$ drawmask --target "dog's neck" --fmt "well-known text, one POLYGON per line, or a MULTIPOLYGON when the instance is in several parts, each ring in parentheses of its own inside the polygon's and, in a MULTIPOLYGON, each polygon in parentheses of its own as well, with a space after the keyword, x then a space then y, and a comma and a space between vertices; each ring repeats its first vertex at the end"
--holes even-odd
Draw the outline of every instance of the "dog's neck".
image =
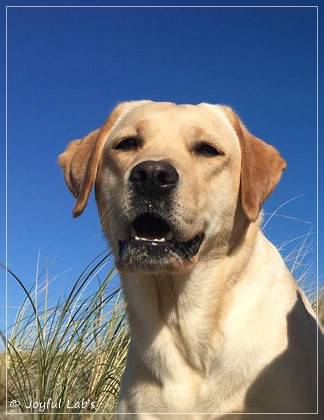
MULTIPOLYGON (((241 240, 236 247, 221 258, 213 260, 202 260, 189 272, 181 274, 161 274, 127 273, 121 274, 122 282, 128 309, 130 327, 134 350, 136 351, 136 343, 141 342, 141 348, 149 348, 148 355, 155 352, 155 361, 161 359, 161 366, 155 366, 155 375, 159 378, 159 370, 163 370, 163 375, 173 375, 173 364, 185 364, 201 375, 207 375, 219 348, 220 352, 223 336, 222 326, 225 322, 233 290, 238 283, 244 281, 244 274, 251 259, 252 253, 257 252, 258 237, 264 238, 257 222, 250 224, 241 240), (171 349, 168 343, 183 343, 183 347, 171 349), (168 364, 168 355, 171 351, 178 356, 170 358, 173 362, 168 364)), ((150 360, 144 360, 144 364, 150 365, 150 360)), ((145 359, 145 354, 140 354, 141 359, 145 359)))

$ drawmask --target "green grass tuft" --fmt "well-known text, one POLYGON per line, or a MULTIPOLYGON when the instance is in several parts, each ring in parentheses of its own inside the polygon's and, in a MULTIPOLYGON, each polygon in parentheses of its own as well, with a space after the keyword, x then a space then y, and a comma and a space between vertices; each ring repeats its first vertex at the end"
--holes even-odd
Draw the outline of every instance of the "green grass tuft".
POLYGON ((98 273, 101 268, 111 262, 108 254, 99 260, 92 262, 82 274, 72 288, 66 299, 51 307, 49 301, 49 283, 47 277, 43 285, 36 287, 36 293, 29 292, 13 272, 9 272, 24 290, 26 298, 17 315, 16 321, 12 327, 8 341, 8 412, 40 413, 44 411, 42 407, 36 407, 37 403, 41 401, 47 403, 45 413, 74 412, 114 412, 119 391, 120 380, 124 369, 129 341, 129 337, 125 319, 125 309, 120 288, 111 284, 117 272, 113 267, 104 280, 100 281, 98 273), (21 402, 18 409, 10 409, 10 403, 13 399, 21 402), (94 292, 86 292, 90 282, 97 282, 94 292))

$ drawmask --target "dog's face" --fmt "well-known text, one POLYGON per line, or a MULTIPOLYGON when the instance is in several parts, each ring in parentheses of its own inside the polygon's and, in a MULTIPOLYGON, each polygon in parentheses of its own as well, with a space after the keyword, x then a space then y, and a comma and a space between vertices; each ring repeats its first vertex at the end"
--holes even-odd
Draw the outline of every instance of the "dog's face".
POLYGON ((188 270, 202 258, 215 258, 218 252, 226 252, 243 226, 257 219, 261 205, 278 182, 285 163, 275 149, 251 135, 230 108, 216 105, 201 104, 196 106, 141 101, 121 104, 112 114, 101 130, 97 130, 83 139, 72 142, 66 152, 60 156, 59 162, 63 168, 68 186, 77 198, 75 215, 81 213, 85 206, 93 183, 95 183, 96 199, 103 229, 112 247, 119 270, 160 271, 176 272, 188 270))
POLYGON ((183 269, 195 262, 207 239, 216 239, 233 219, 239 192, 241 152, 238 140, 233 128, 221 111, 204 105, 196 106, 180 106, 162 103, 146 103, 135 107, 120 118, 111 132, 103 149, 96 182, 96 195, 102 226, 118 257, 119 268, 132 268, 150 270, 176 270, 183 269))

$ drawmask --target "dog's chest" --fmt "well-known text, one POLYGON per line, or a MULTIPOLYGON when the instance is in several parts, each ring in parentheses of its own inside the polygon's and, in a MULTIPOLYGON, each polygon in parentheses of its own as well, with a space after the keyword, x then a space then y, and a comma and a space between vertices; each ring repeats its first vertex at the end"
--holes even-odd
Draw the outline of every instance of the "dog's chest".
POLYGON ((152 342, 146 354, 146 365, 162 384, 158 405, 162 404, 164 410, 192 412, 216 412, 241 411, 247 384, 246 372, 249 371, 247 364, 253 364, 253 360, 246 359, 243 370, 235 363, 231 363, 231 353, 224 346, 216 347, 201 346, 196 342, 190 343, 189 339, 180 341, 176 337, 175 332, 164 327, 152 342), (227 393, 230 388, 232 393, 227 393))

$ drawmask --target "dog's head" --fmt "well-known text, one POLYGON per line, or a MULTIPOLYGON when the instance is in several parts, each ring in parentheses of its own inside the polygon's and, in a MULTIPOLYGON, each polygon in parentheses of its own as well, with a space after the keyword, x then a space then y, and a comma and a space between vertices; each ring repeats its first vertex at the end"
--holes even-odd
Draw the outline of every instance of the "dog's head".
POLYGON ((220 250, 229 249, 233 240, 246 224, 257 221, 262 204, 276 186, 286 164, 274 148, 250 134, 236 114, 228 106, 201 104, 196 106, 139 101, 122 103, 113 112, 101 129, 95 130, 82 139, 73 141, 59 158, 68 187, 76 198, 73 216, 79 216, 85 208, 93 185, 95 185, 96 198, 102 226, 111 245, 120 270, 157 271, 177 272, 186 270, 193 266, 199 258, 206 258, 220 250))

